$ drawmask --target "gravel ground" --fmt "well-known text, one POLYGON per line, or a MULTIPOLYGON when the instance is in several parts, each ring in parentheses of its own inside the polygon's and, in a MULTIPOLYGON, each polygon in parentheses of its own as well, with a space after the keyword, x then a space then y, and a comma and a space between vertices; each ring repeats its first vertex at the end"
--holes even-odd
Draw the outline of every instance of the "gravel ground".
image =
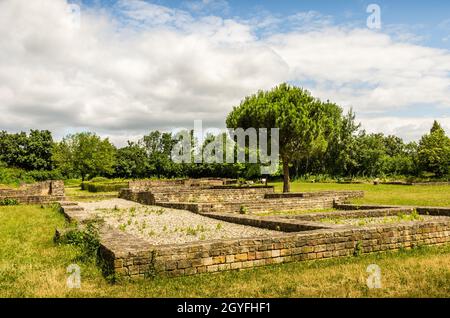
POLYGON ((229 238, 238 238, 264 236, 271 236, 280 232, 230 223, 202 216, 188 211, 171 209, 154 206, 142 205, 134 202, 121 199, 113 199, 95 202, 79 202, 79 205, 85 209, 86 211, 104 219, 106 224, 135 235, 153 244, 159 245, 164 244, 185 243, 206 240, 229 238))
POLYGON ((340 225, 345 225, 362 226, 378 224, 391 224, 405 222, 412 222, 410 221, 418 222, 422 222, 440 218, 435 216, 420 215, 416 218, 410 217, 406 215, 402 218, 397 216, 376 217, 356 218, 324 218, 319 221, 323 223, 328 223, 340 225))

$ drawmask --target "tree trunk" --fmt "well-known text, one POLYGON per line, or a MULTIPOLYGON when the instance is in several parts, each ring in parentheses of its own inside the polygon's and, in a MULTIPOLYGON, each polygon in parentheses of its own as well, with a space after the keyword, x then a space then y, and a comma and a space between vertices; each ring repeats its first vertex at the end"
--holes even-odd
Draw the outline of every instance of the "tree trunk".
POLYGON ((290 187, 289 170, 289 165, 288 161, 283 160, 283 193, 291 192, 290 191, 290 187))

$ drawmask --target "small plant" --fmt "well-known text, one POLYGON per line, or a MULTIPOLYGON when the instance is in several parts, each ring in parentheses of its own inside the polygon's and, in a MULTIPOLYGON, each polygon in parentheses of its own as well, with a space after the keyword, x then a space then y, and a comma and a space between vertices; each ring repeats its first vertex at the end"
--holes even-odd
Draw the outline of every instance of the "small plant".
POLYGON ((355 246, 353 255, 356 257, 361 255, 362 253, 362 245, 361 241, 358 241, 355 246))
POLYGON ((222 223, 218 223, 216 226, 216 230, 221 230, 223 228, 222 223))
POLYGON ((148 236, 151 237, 156 235, 156 233, 152 230, 148 232, 148 236))
POLYGON ((148 267, 144 274, 144 278, 149 279, 153 279, 157 277, 158 272, 155 265, 156 253, 155 251, 152 251, 150 256, 149 263, 148 267))
POLYGON ((365 220, 363 219, 358 221, 358 226, 363 226, 368 224, 368 220, 365 220))
POLYGON ((205 234, 203 234, 200 236, 200 240, 205 240, 206 238, 205 234))
POLYGON ((19 202, 15 199, 6 198, 2 200, 0 200, 0 206, 10 206, 19 205, 19 202))
POLYGON ((58 242, 64 244, 68 244, 76 246, 80 248, 82 253, 79 257, 80 261, 85 261, 92 260, 97 255, 97 251, 100 245, 100 242, 98 233, 98 229, 96 225, 97 221, 93 221, 86 224, 82 229, 78 228, 74 228, 67 231, 64 235, 59 238, 58 242))
POLYGON ((129 219, 128 218, 127 225, 131 225, 132 221, 133 220, 129 219))
POLYGON ((124 231, 126 230, 127 225, 125 224, 120 224, 119 226, 119 230, 124 231))
POLYGON ((163 232, 166 232, 168 229, 166 225, 164 225, 163 230, 163 232))
POLYGON ((239 214, 247 214, 248 212, 248 208, 243 205, 241 205, 240 208, 239 212, 241 213, 239 214))
POLYGON ((162 208, 158 208, 160 209, 155 210, 155 213, 159 215, 161 215, 166 211, 162 208))
POLYGON ((196 236, 197 234, 197 230, 195 228, 189 227, 185 229, 187 235, 189 235, 196 236))

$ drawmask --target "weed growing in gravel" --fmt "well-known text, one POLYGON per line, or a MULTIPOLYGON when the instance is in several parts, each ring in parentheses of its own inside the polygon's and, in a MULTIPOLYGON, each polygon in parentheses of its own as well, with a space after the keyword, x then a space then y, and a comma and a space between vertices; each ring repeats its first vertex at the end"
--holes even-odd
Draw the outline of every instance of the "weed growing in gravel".
POLYGON ((223 228, 222 223, 218 223, 216 226, 216 230, 221 230, 223 228))
POLYGON ((126 230, 127 225, 125 224, 120 224, 119 226, 119 230, 124 231, 126 230))
POLYGON ((189 235, 195 236, 201 232, 204 232, 209 230, 202 225, 196 225, 198 226, 194 228, 190 226, 184 229, 184 230, 188 236, 189 235))
POLYGON ((153 211, 155 212, 155 213, 159 215, 161 215, 166 211, 162 208, 160 208, 153 211))

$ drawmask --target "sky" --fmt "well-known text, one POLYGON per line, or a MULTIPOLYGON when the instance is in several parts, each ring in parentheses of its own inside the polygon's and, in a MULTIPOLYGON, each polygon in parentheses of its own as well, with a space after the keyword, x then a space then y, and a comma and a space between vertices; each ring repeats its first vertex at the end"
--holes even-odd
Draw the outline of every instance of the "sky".
POLYGON ((450 134, 450 2, 433 0, 426 1, 300 0, 180 0, 82 0, 0 0, 0 130, 25 131, 32 129, 49 129, 57 140, 68 134, 83 131, 93 131, 121 146, 155 129, 167 131, 181 128, 192 129, 195 120, 203 120, 203 127, 224 128, 226 115, 245 97, 262 89, 267 90, 284 81, 307 89, 316 97, 338 103, 345 111, 352 108, 365 131, 399 135, 407 141, 417 140, 428 131, 436 118, 450 134), (370 4, 375 4, 376 9, 368 10, 370 4))

